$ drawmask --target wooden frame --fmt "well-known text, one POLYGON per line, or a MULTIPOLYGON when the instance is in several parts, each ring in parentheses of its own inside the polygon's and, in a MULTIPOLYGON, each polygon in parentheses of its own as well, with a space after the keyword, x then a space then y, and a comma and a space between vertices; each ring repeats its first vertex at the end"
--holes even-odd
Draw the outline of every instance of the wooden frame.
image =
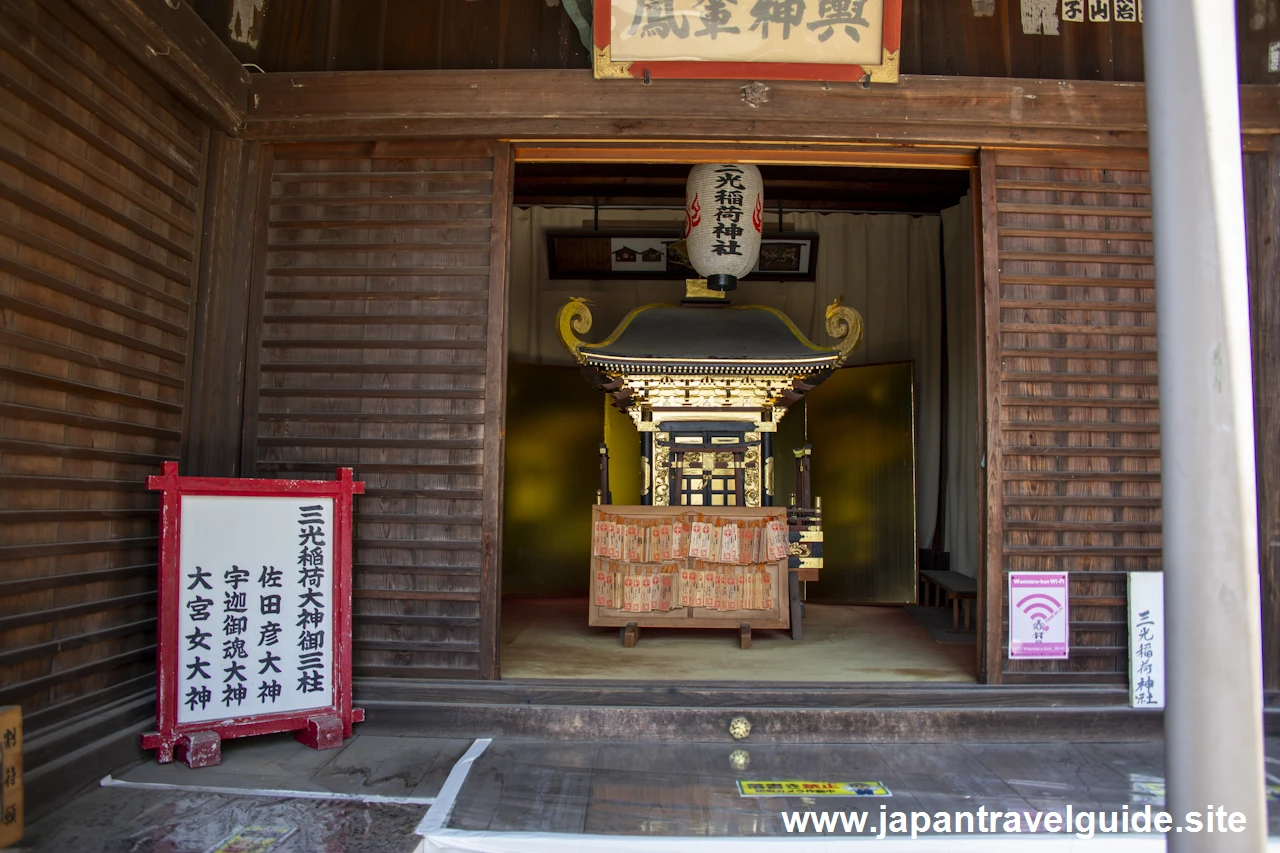
POLYGON ((1280 689, 1280 553, 1270 545, 1280 531, 1280 398, 1280 292, 1270 284, 1280 279, 1280 246, 1273 236, 1280 225, 1280 137, 1273 137, 1268 152, 1245 156, 1246 210, 1254 374, 1255 447, 1258 477, 1260 581, 1264 648, 1264 687, 1269 690, 1280 689))
POLYGON ((156 730, 142 734, 142 749, 156 750, 159 763, 167 763, 173 759, 175 746, 187 749, 187 762, 193 766, 218 763, 218 740, 297 730, 301 741, 317 749, 341 745, 341 738, 351 737, 353 724, 364 720, 364 711, 352 707, 351 666, 351 589, 353 496, 364 492, 364 483, 354 481, 351 468, 339 468, 336 481, 293 480, 263 480, 179 476, 177 463, 164 462, 161 475, 147 477, 147 489, 162 492, 160 514, 159 571, 160 575, 156 685, 156 730), (182 496, 211 496, 251 497, 326 497, 334 500, 332 567, 332 703, 315 708, 264 715, 229 716, 225 719, 178 723, 179 616, 182 496), (195 738, 210 733, 217 736, 212 743, 195 738), (198 748, 203 753, 197 761, 190 758, 198 748))
MULTIPOLYGON (((734 81, 666 80, 660 85, 610 85, 606 94, 588 70, 486 71, 330 72, 255 75, 250 82, 251 102, 242 135, 266 141, 475 139, 586 141, 585 148, 604 140, 627 141, 655 154, 655 140, 701 145, 804 144, 812 151, 854 149, 860 146, 951 146, 1020 148, 1143 149, 1147 146, 1144 86, 1125 83, 904 75, 896 86, 863 88, 859 84, 794 81, 770 82, 767 102, 754 109, 743 102, 741 86, 734 81)), ((1265 150, 1268 136, 1280 132, 1280 104, 1271 85, 1240 86, 1242 143, 1245 150, 1265 150)))
MULTIPOLYGON (((971 296, 977 301, 978 368, 978 441, 985 442, 993 388, 988 376, 998 375, 998 347, 986 344, 987 329, 998 330, 998 299, 995 318, 986 318, 985 280, 986 258, 999 273, 995 243, 989 252, 983 243, 987 211, 994 222, 994 152, 988 149, 976 150, 939 149, 910 151, 842 145, 809 146, 768 143, 668 142, 658 146, 602 140, 512 143, 515 162, 674 162, 687 163, 718 162, 731 157, 743 162, 783 165, 856 165, 892 168, 964 169, 970 172, 973 209, 975 288, 971 296), (984 358, 991 352, 997 360, 994 375, 984 358), (991 201, 988 207, 983 186, 991 187, 991 201), (987 168, 992 176, 984 183, 987 168)), ((975 613, 978 635, 976 651, 978 683, 1000 683, 999 626, 993 633, 994 654, 987 644, 987 612, 1000 613, 1000 574, 995 585, 996 605, 992 609, 986 600, 986 549, 992 540, 987 528, 992 518, 987 484, 993 482, 989 476, 990 454, 984 443, 978 449, 978 456, 988 468, 978 484, 979 593, 975 613)), ((633 619, 607 623, 622 626, 633 619)))
POLYGON ((488 318, 486 333, 486 356, 482 498, 482 540, 480 594, 480 637, 479 674, 482 679, 500 678, 500 652, 502 569, 502 527, 504 492, 505 426, 507 391, 507 327, 511 225, 514 184, 514 154, 510 143, 495 143, 493 147, 492 214, 490 242, 488 318))
POLYGON ((979 411, 983 420, 979 434, 984 437, 982 456, 985 481, 980 508, 979 590, 977 611, 978 627, 978 676, 981 683, 998 684, 1002 681, 1001 659, 1003 594, 1002 458, 1000 424, 1000 347, 998 214, 996 200, 996 165, 994 152, 985 149, 980 155, 979 184, 974 195, 976 206, 973 217, 980 223, 980 249, 981 275, 976 277, 981 299, 977 315, 983 329, 978 364, 981 371, 979 387, 986 403, 979 411))
MULTIPOLYGON (((740 610, 724 611, 690 607, 664 612, 657 611, 635 612, 595 605, 595 576, 602 560, 594 556, 591 561, 592 585, 589 600, 589 625, 593 627, 624 627, 633 623, 638 627, 662 627, 738 629, 746 622, 754 629, 789 629, 790 615, 786 558, 776 561, 772 579, 774 607, 770 610, 740 610)), ((786 507, 617 506, 596 504, 593 508, 593 519, 603 512, 633 517, 658 517, 691 516, 701 512, 718 517, 744 519, 779 518, 786 523, 786 507)))
POLYGON ((68 0, 72 5, 97 24, 142 66, 160 78, 188 104, 209 119, 218 129, 233 134, 242 126, 249 101, 249 74, 232 52, 222 44, 190 5, 162 0, 68 0))
POLYGON ((878 65, 752 62, 652 61, 617 62, 611 59, 611 23, 613 0, 594 0, 593 37, 593 74, 598 79, 638 78, 691 79, 833 81, 848 82, 862 80, 871 82, 896 83, 898 78, 901 37, 902 0, 883 0, 882 62, 878 65))

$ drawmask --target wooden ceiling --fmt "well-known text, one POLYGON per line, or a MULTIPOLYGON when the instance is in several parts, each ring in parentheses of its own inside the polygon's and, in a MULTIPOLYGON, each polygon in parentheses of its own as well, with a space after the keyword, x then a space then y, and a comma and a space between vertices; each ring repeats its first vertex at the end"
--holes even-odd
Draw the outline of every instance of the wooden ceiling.
MULTIPOLYGON (((957 204, 969 189, 969 172, 961 170, 796 166, 761 166, 766 201, 771 215, 780 203, 785 210, 837 210, 871 212, 934 213, 957 204)), ((689 165, 518 163, 515 176, 514 199, 516 205, 661 206, 683 208, 689 165)))
MULTIPOLYGON (((590 68, 590 56, 561 0, 267 0, 187 0, 239 59, 271 72, 460 69, 590 68), (246 10, 254 21, 242 21, 246 10)), ((1141 25, 1133 23, 1057 23, 1057 34, 1026 33, 1020 0, 903 0, 901 71, 908 74, 1083 80, 1142 81, 1143 53, 1141 25)), ((1236 14, 1239 48, 1239 76, 1242 83, 1280 83, 1280 72, 1268 72, 1268 44, 1280 40, 1280 21, 1274 0, 1222 0, 1222 14, 1236 14)))

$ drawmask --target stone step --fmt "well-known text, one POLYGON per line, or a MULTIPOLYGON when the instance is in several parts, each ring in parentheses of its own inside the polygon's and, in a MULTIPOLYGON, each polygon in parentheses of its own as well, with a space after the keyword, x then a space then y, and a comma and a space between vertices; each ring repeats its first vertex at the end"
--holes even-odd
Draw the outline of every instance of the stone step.
POLYGON ((369 715, 361 730, 371 734, 426 735, 438 737, 492 737, 574 741, 728 742, 729 720, 742 715, 752 723, 751 741, 789 743, 1130 741, 1162 738, 1163 713, 1129 709, 1127 690, 1115 687, 1046 687, 916 684, 804 685, 751 685, 738 683, 683 685, 566 681, 420 681, 360 679, 355 683, 356 701, 369 715))

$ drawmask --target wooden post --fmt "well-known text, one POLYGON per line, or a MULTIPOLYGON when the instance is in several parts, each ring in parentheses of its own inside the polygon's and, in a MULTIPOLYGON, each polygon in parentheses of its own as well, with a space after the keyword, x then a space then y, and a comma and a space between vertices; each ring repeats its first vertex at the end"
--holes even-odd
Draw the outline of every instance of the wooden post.
POLYGON ((811 481, 811 460, 812 448, 811 444, 805 444, 803 448, 794 451, 796 458, 796 506, 803 508, 813 507, 811 481))
POLYGON ((774 506, 774 499, 772 478, 773 462, 773 433, 768 431, 761 431, 761 452, 760 456, 761 474, 761 506, 774 506))
POLYGON ((980 598, 977 611, 980 626, 977 646, 979 683, 999 684, 1003 681, 1004 633, 1004 499, 1001 398, 1001 378, 1000 266, 995 152, 985 148, 980 154, 980 167, 977 173, 979 206, 976 217, 981 223, 982 267, 978 285, 979 303, 977 315, 982 328, 979 353, 983 354, 979 387, 986 405, 979 435, 983 437, 979 505, 985 511, 979 518, 980 541, 984 547, 979 552, 980 598))
POLYGON ((1163 552, 1167 630, 1165 738, 1168 811, 1176 815, 1217 810, 1245 815, 1244 831, 1219 831, 1215 817, 1209 817, 1214 832, 1167 834, 1170 851, 1262 851, 1268 838, 1265 793, 1254 433, 1238 91, 1236 83, 1234 16, 1222 12, 1219 0, 1171 0, 1147 5, 1144 37, 1156 276, 1163 505, 1163 552))
POLYGON ((641 488, 640 501, 641 505, 653 505, 653 447, 654 433, 647 431, 639 432, 640 442, 641 488))
POLYGON ((1280 690, 1280 548, 1272 544, 1280 541, 1280 287, 1280 241, 1274 237, 1280 225, 1280 136, 1272 136, 1268 152, 1245 155, 1245 189, 1249 251, 1255 418, 1256 460, 1258 475, 1260 581, 1261 586, 1264 683, 1264 690, 1280 690))
POLYGON ((608 505, 612 503, 611 493, 609 490, 609 462, 608 447, 604 442, 599 445, 599 503, 608 505))
POLYGON ((803 637, 803 604, 800 593, 800 584, 797 572, 793 570, 788 572, 788 591, 789 599, 791 636, 793 641, 801 641, 803 637))

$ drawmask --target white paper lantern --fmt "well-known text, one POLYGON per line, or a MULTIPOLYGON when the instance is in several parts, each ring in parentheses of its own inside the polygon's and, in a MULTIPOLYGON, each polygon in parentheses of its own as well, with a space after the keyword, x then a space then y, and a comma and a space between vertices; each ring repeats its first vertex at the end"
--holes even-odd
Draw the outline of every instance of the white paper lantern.
POLYGON ((725 164, 704 164, 693 167, 688 178, 686 194, 686 243, 691 264, 706 280, 709 289, 725 291, 735 289, 739 278, 748 275, 756 264, 760 246, 764 209, 762 178, 758 169, 751 165, 725 164))

